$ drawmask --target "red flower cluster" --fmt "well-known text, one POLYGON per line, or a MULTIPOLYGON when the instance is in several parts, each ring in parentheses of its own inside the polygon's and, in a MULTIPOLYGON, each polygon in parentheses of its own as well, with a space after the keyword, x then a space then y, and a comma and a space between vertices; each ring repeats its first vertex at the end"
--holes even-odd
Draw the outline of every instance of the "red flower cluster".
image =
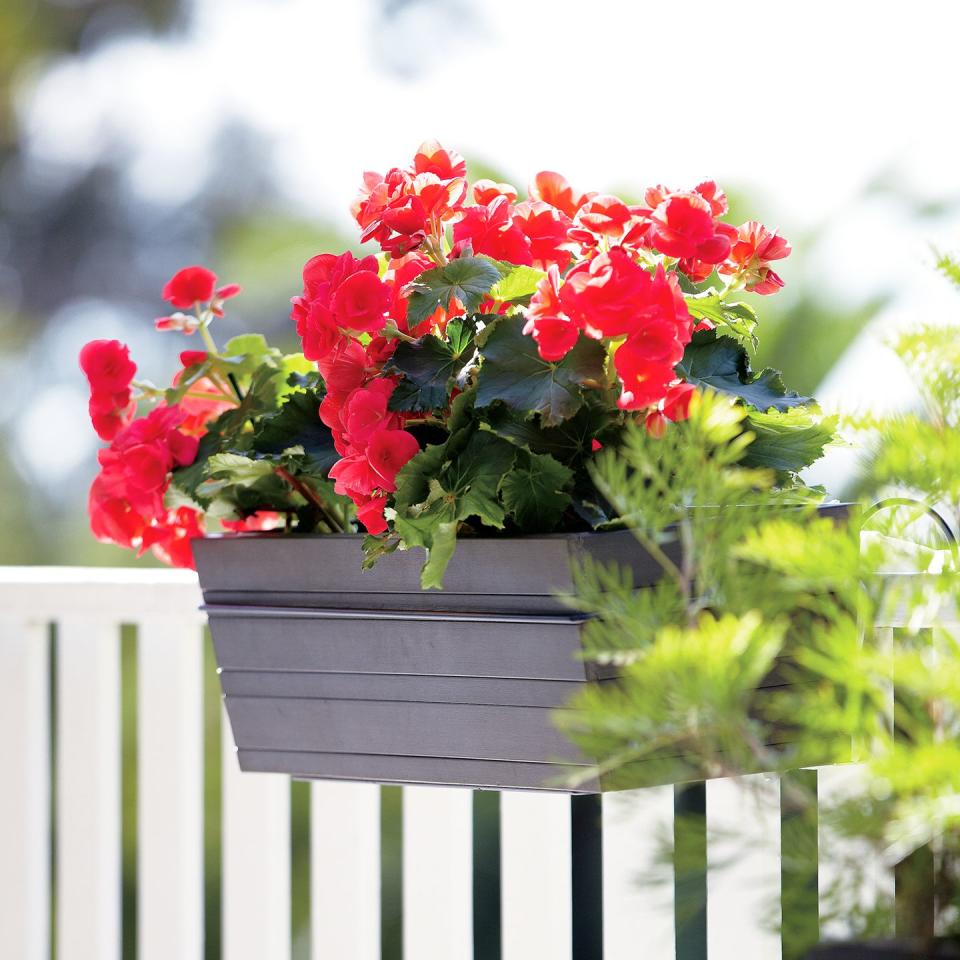
POLYGON ((420 145, 410 168, 393 168, 384 176, 371 172, 365 173, 363 187, 352 208, 353 215, 363 230, 361 241, 376 240, 384 251, 398 257, 421 246, 428 237, 437 233, 439 225, 451 219, 461 209, 467 194, 465 161, 458 153, 446 150, 433 140, 420 145))
POLYGON ((144 417, 132 421, 118 432, 109 447, 99 452, 100 472, 91 486, 88 506, 92 530, 99 540, 137 549, 141 554, 150 548, 160 558, 176 566, 193 567, 188 540, 203 533, 202 521, 198 512, 186 507, 168 511, 163 501, 173 468, 190 465, 196 457, 198 440, 180 429, 186 417, 177 406, 159 406, 144 417))
MULTIPOLYGON (((166 508, 165 497, 172 470, 194 463, 201 435, 205 434, 209 422, 236 404, 211 377, 195 379, 179 404, 169 405, 163 402, 163 390, 140 384, 145 396, 152 396, 161 402, 145 416, 135 420, 137 401, 131 388, 136 367, 129 355, 129 348, 118 341, 97 340, 84 345, 78 360, 91 388, 90 416, 98 436, 112 443, 99 452, 100 471, 90 490, 88 508, 93 533, 99 540, 138 550, 140 555, 150 549, 159 559, 178 567, 193 567, 190 539, 204 534, 202 515, 191 507, 166 508)), ((223 302, 240 292, 238 285, 216 286, 216 275, 201 266, 190 266, 178 272, 164 285, 163 296, 177 309, 198 308, 194 318, 179 314, 155 321, 158 329, 193 333, 212 317, 222 315, 223 302)), ((182 368, 174 378, 173 386, 177 388, 188 368, 204 363, 208 358, 207 351, 184 351, 180 357, 182 368)))
MULTIPOLYGON (((730 278, 728 287, 771 294, 783 284, 769 263, 790 253, 787 242, 752 221, 739 229, 720 220, 728 210, 727 197, 714 181, 704 181, 688 192, 657 186, 645 191, 643 205, 629 205, 616 196, 576 192, 563 176, 553 171, 538 172, 529 188, 529 199, 518 202, 518 191, 510 184, 479 179, 468 191, 465 164, 459 155, 432 142, 422 145, 409 168, 391 170, 386 176, 367 174, 353 213, 363 229, 362 240, 374 239, 393 257, 383 278, 392 291, 391 303, 384 308, 399 330, 407 332, 404 287, 426 269, 444 260, 446 225, 452 223, 449 257, 484 255, 495 260, 547 271, 526 311, 525 332, 533 337, 544 360, 559 361, 573 348, 580 335, 616 341, 613 364, 622 385, 621 408, 648 411, 668 420, 682 417, 687 404, 674 402, 675 369, 694 327, 678 284, 677 272, 698 283, 717 273, 730 278)), ((304 296, 293 310, 308 356, 320 356, 338 341, 330 332, 339 325, 324 322, 321 350, 316 348, 304 296)), ((447 315, 441 310, 411 333, 417 337, 433 327, 441 332, 447 315)), ((381 291, 377 306, 388 299, 381 291)), ((496 302, 482 308, 498 310, 496 302)))
POLYGON ((304 354, 308 359, 320 361, 343 345, 351 333, 378 333, 386 323, 386 312, 393 299, 391 288, 379 279, 376 257, 370 256, 358 260, 349 251, 338 257, 330 254, 321 254, 308 261, 303 270, 304 294, 293 299, 292 317, 303 342, 304 354))
POLYGON ((138 367, 130 358, 129 348, 116 340, 94 340, 82 347, 79 359, 80 366, 90 385, 89 414, 96 433, 101 439, 112 440, 126 424, 130 423, 136 412, 136 403, 132 398, 131 383, 138 367))
POLYGON ((379 371, 391 350, 390 345, 374 340, 366 349, 358 340, 350 340, 319 362, 328 392, 320 406, 320 417, 332 431, 336 448, 342 458, 331 469, 329 475, 335 482, 335 492, 350 497, 357 507, 358 518, 370 533, 377 534, 387 530, 383 512, 388 494, 396 490, 395 479, 400 468, 420 451, 414 436, 403 429, 403 415, 388 410, 388 401, 395 387, 395 380, 380 375, 379 371))
POLYGON ((637 264, 623 247, 615 247, 573 267, 562 281, 555 267, 539 285, 528 310, 525 332, 535 337, 542 358, 553 361, 562 359, 576 343, 581 332, 594 339, 626 337, 614 352, 614 364, 622 385, 621 409, 645 409, 659 402, 677 379, 674 368, 682 357, 685 345, 690 341, 693 323, 675 277, 659 267, 654 276, 637 264))

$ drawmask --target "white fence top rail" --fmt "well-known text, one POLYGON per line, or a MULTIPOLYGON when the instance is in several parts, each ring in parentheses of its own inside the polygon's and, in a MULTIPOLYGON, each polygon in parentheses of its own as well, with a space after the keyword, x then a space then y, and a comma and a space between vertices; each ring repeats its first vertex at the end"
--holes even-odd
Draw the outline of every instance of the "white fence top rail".
POLYGON ((0 566, 0 615, 29 620, 53 620, 65 617, 94 617, 115 622, 137 622, 153 616, 195 616, 198 623, 205 619, 199 608, 203 600, 194 571, 147 568, 100 568, 57 566, 0 566))

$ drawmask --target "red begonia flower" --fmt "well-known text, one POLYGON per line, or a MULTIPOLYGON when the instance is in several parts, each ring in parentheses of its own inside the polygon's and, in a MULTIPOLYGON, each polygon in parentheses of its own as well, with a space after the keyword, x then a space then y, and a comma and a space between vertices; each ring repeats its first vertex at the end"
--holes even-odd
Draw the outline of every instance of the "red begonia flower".
POLYGON ((599 195, 591 198, 578 211, 575 222, 578 227, 596 236, 605 236, 615 241, 624 235, 633 218, 632 210, 620 199, 612 195, 599 195))
POLYGON ((161 297, 178 310, 192 309, 196 303, 204 303, 213 300, 217 277, 213 272, 201 266, 194 265, 181 269, 165 284, 161 297))
POLYGON ((550 205, 542 201, 524 201, 513 208, 513 221, 528 239, 533 266, 543 269, 554 263, 564 270, 572 258, 567 235, 572 223, 568 217, 550 205))
POLYGON ((343 280, 334 292, 330 305, 336 323, 342 329, 364 333, 373 333, 382 329, 386 321, 386 312, 391 300, 391 291, 380 279, 374 269, 362 269, 343 280))
POLYGON ((396 417, 388 413, 387 404, 396 384, 388 379, 375 379, 365 386, 356 389, 349 394, 344 402, 340 418, 349 443, 354 446, 365 446, 375 432, 390 423, 396 417))
POLYGON ((663 405, 664 416, 671 421, 678 422, 689 418, 692 403, 697 391, 693 384, 682 381, 671 386, 666 394, 663 405))
POLYGON ((506 261, 519 265, 533 265, 529 241, 521 229, 512 219, 510 202, 503 196, 495 198, 490 205, 478 205, 466 208, 461 219, 452 227, 455 246, 461 250, 468 242, 475 254, 484 254, 494 259, 506 261))
POLYGON ((667 420, 662 411, 655 409, 649 412, 645 419, 645 428, 650 435, 658 439, 663 437, 666 432, 668 424, 667 420))
POLYGON ((461 178, 466 176, 466 163, 463 157, 454 151, 445 149, 436 140, 428 140, 421 144, 418 149, 413 161, 413 169, 415 173, 432 173, 442 179, 461 178))
POLYGON ((387 524, 383 513, 387 502, 387 496, 374 496, 357 505, 357 518, 371 535, 379 535, 387 531, 387 524))
POLYGON ((302 295, 293 299, 291 314, 303 342, 304 354, 308 359, 320 361, 339 347, 348 331, 377 332, 386 324, 386 312, 391 300, 391 289, 379 278, 376 258, 371 256, 358 260, 348 252, 341 255, 321 254, 308 261, 303 270, 304 289, 302 295))
POLYGON ((362 344, 355 340, 349 340, 319 361, 320 372, 329 391, 345 394, 358 387, 364 382, 368 359, 362 344))
POLYGON ((341 495, 353 496, 357 495, 364 496, 373 495, 383 484, 383 479, 374 469, 366 456, 362 452, 343 457, 329 471, 329 477, 335 481, 335 492, 341 495))
POLYGON ((716 222, 710 203, 697 192, 672 194, 662 201, 650 214, 650 229, 649 238, 652 246, 665 255, 682 259, 691 258, 714 264, 719 263, 727 257, 735 231, 727 225, 716 222))
POLYGON ((729 259, 717 269, 723 274, 742 274, 746 290, 765 295, 772 294, 784 286, 783 281, 770 267, 770 261, 786 258, 792 250, 789 242, 775 231, 771 231, 757 221, 749 221, 740 227, 730 252, 729 259))
POLYGON ((235 520, 224 519, 220 521, 224 528, 233 532, 242 532, 263 531, 275 529, 282 525, 282 517, 279 512, 268 510, 259 510, 241 519, 235 520))
POLYGON ((529 186, 528 192, 531 200, 538 200, 548 203, 572 219, 576 216, 577 212, 594 194, 576 194, 567 180, 561 174, 551 171, 541 171, 535 175, 533 182, 529 186))
POLYGON ((171 566, 182 568, 195 569, 191 545, 193 539, 204 535, 205 531, 202 517, 199 512, 188 507, 181 507, 169 512, 166 517, 145 529, 142 536, 141 552, 149 549, 162 561, 171 566))
POLYGON ((137 369, 136 364, 130 359, 128 347, 116 340, 95 340, 86 344, 81 350, 79 357, 80 366, 86 377, 93 393, 115 394, 128 389, 137 369))
POLYGON ((596 338, 629 335, 651 320, 665 318, 676 327, 678 336, 686 343, 690 335, 690 316, 675 277, 664 273, 662 266, 653 277, 635 262, 622 248, 614 247, 609 252, 598 255, 588 262, 576 265, 567 275, 560 292, 561 303, 567 315, 579 323, 587 334, 596 338))
POLYGON ((708 180, 699 184, 694 188, 694 192, 698 194, 710 205, 711 211, 714 217, 719 217, 724 215, 728 209, 728 202, 725 194, 715 181, 708 180))
POLYGON ((559 361, 571 350, 578 340, 580 332, 578 325, 563 312, 560 302, 560 277, 559 268, 554 265, 548 268, 547 276, 540 280, 526 312, 526 322, 522 333, 532 336, 537 344, 541 358, 548 361, 559 361))
POLYGON ((518 198, 518 190, 508 183, 499 183, 489 179, 481 179, 474 182, 472 189, 474 201, 482 205, 487 205, 499 196, 504 196, 510 203, 515 203, 518 198))
POLYGON ((131 507, 128 501, 113 492, 103 476, 98 476, 94 480, 89 493, 88 510, 92 534, 100 542, 114 543, 130 549, 141 536, 146 524, 145 519, 131 507))
MULTIPOLYGON (((193 382, 190 386, 189 392, 181 399, 179 406, 185 417, 179 428, 185 434, 195 437, 203 436, 207 431, 207 424, 214 420, 226 411, 234 408, 238 404, 225 397, 210 378, 203 377, 193 382)), ((182 377, 182 370, 173 380, 174 385, 178 385, 182 377)))
POLYGON ((381 479, 380 487, 387 492, 395 491, 395 480, 397 472, 414 456, 419 452, 419 445, 415 437, 407 431, 396 429, 385 429, 376 432, 370 441, 367 451, 368 463, 381 479))
POLYGON ((632 410, 647 408, 659 402, 665 395, 669 385, 676 375, 672 364, 649 360, 628 338, 617 350, 614 355, 614 364, 623 388, 618 404, 621 409, 632 410))
POLYGON ((82 349, 79 356, 80 366, 91 388, 88 410, 95 431, 101 439, 112 440, 122 428, 132 421, 136 410, 130 387, 137 368, 129 355, 129 348, 116 340, 97 340, 87 343, 82 349))

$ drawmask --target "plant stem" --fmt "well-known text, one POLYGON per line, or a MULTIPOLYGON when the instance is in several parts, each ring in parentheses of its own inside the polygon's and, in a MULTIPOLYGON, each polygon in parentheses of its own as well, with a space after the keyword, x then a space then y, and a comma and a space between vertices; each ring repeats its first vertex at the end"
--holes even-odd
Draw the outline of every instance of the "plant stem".
POLYGON ((320 512, 324 520, 333 532, 344 533, 344 527, 314 490, 310 486, 288 472, 285 468, 278 466, 274 468, 276 475, 286 482, 320 512))

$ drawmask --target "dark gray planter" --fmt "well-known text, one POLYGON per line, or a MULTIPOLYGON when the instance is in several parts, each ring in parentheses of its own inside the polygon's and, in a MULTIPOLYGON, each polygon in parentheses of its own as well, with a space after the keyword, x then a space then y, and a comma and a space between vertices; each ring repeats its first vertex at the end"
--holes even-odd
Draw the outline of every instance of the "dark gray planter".
MULTIPOLYGON (((557 729, 551 716, 589 683, 615 682, 615 670, 585 663, 580 656, 583 619, 561 600, 572 593, 571 560, 587 555, 631 567, 638 587, 653 585, 661 570, 628 531, 462 540, 447 571, 444 591, 420 591, 421 550, 385 556, 372 571, 361 572, 361 537, 252 534, 211 537, 194 541, 194 551, 241 769, 285 773, 296 777, 593 793, 614 785, 588 778, 574 788, 562 785, 570 771, 586 773, 594 760, 581 754, 557 729)), ((635 785, 620 774, 616 786, 635 785)))
MULTIPOLYGON (((591 765, 556 728, 550 717, 589 682, 609 682, 615 671, 584 663, 579 654, 582 618, 559 598, 572 593, 570 560, 585 554, 630 565, 640 586, 654 583, 661 571, 629 532, 461 540, 445 577, 446 590, 423 592, 418 583, 423 551, 399 552, 383 558, 372 571, 361 571, 361 536, 228 535, 195 541, 194 551, 241 769, 287 773, 296 777, 404 783, 432 783, 494 788, 559 789, 565 773, 591 765)), ((595 793, 601 786, 592 778, 571 792, 595 793)))

